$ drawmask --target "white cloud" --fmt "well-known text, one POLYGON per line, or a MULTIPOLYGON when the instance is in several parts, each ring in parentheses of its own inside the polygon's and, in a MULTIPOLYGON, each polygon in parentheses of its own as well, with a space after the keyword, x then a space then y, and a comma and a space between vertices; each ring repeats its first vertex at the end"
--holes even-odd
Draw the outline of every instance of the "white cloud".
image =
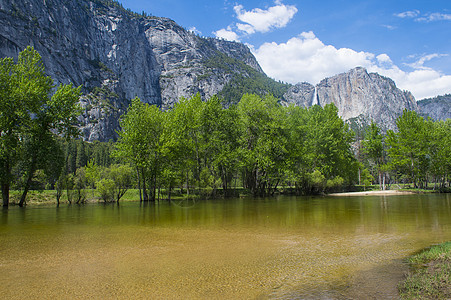
POLYGON ((221 29, 215 32, 213 32, 217 38, 221 38, 230 41, 239 41, 239 37, 234 31, 233 32, 229 26, 227 29, 221 29))
POLYGON ((416 19, 414 20, 419 21, 430 22, 437 21, 451 21, 451 14, 436 13, 432 13, 416 19))
POLYGON ((262 68, 270 77, 295 84, 304 81, 315 84, 323 79, 359 66, 365 67, 371 72, 375 72, 393 79, 399 88, 411 91, 417 100, 451 92, 451 75, 445 75, 438 71, 424 67, 424 63, 434 58, 442 57, 438 54, 427 55, 417 60, 416 64, 410 64, 415 69, 410 72, 404 71, 394 64, 387 54, 376 55, 368 52, 360 52, 347 48, 336 48, 331 45, 326 45, 315 36, 313 32, 305 32, 292 38, 285 43, 265 43, 257 49, 251 48, 262 68))
POLYGON ((380 25, 383 27, 389 30, 395 30, 397 27, 390 25, 380 25))
POLYGON ((413 10, 411 11, 407 11, 399 13, 394 15, 400 18, 415 18, 415 21, 422 22, 446 21, 451 21, 451 14, 439 13, 435 13, 421 14, 419 10, 413 10))
POLYGON ((297 12, 297 8, 293 5, 284 5, 280 0, 275 2, 276 5, 264 10, 259 8, 255 8, 250 11, 246 11, 242 5, 237 5, 233 7, 239 21, 243 22, 245 23, 237 23, 238 29, 248 34, 252 34, 256 32, 267 32, 275 28, 282 28, 286 26, 297 12))
MULTIPOLYGON (((431 69, 423 65, 427 62, 435 58, 438 58, 448 56, 447 54, 441 54, 435 53, 433 54, 425 55, 421 57, 414 62, 406 65, 415 69, 431 69)), ((414 55, 413 57, 410 58, 414 58, 414 55)))
POLYGON ((255 8, 250 11, 246 11, 242 5, 235 5, 234 9, 237 19, 245 23, 235 23, 225 29, 221 29, 212 33, 218 38, 221 38, 232 41, 239 41, 240 37, 234 29, 236 29, 241 32, 241 36, 248 34, 249 35, 258 32, 267 32, 275 28, 281 28, 285 27, 297 12, 297 8, 293 5, 284 5, 281 0, 275 0, 275 5, 265 10, 259 8, 255 8))
POLYGON ((274 42, 272 43, 266 43, 254 50, 254 54, 265 72, 271 77, 288 82, 293 83, 304 81, 316 83, 325 78, 350 69, 358 65, 367 67, 369 62, 374 58, 374 54, 363 52, 357 52, 351 49, 344 48, 338 49, 330 45, 326 45, 319 40, 312 32, 304 32, 297 37, 293 37, 285 43, 278 44, 274 42))
POLYGON ((410 11, 407 11, 396 14, 394 15, 400 18, 413 18, 417 17, 420 13, 420 11, 418 10, 414 10, 410 11))
POLYGON ((203 34, 198 30, 197 29, 197 28, 193 26, 194 27, 191 27, 187 30, 195 34, 199 35, 203 34))
POLYGON ((236 25, 239 30, 247 33, 248 34, 252 34, 256 32, 253 26, 252 26, 248 24, 237 23, 236 25))

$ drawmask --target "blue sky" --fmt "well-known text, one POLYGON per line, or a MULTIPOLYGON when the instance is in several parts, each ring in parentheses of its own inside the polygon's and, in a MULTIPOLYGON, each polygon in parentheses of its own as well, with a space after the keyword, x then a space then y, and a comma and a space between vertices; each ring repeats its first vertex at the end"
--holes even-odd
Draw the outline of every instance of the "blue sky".
POLYGON ((368 0, 362 1, 340 0, 307 0, 239 1, 225 0, 221 1, 201 0, 194 1, 170 0, 161 1, 149 0, 120 0, 123 6, 137 12, 144 11, 155 16, 171 18, 183 27, 196 31, 202 36, 217 37, 239 41, 248 45, 264 70, 270 77, 287 82, 294 83, 305 81, 315 84, 325 77, 346 71, 357 66, 363 66, 372 72, 376 72, 394 79, 398 87, 412 92, 417 99, 451 93, 451 0, 408 1, 404 0, 368 0))

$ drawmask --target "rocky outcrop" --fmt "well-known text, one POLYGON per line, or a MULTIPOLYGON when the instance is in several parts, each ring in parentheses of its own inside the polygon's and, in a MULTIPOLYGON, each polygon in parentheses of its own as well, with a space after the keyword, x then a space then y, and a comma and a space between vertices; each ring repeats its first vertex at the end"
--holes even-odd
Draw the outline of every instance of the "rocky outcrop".
POLYGON ((199 93, 204 100, 216 94, 224 96, 225 104, 236 103, 243 92, 271 93, 280 98, 282 103, 307 107, 318 104, 323 106, 333 102, 338 108, 339 115, 350 122, 357 119, 359 124, 373 120, 386 129, 395 128, 395 119, 401 114, 403 109, 417 110, 416 102, 410 93, 398 89, 392 80, 359 68, 323 80, 316 87, 306 82, 292 86, 276 82, 265 75, 248 48, 242 44, 217 39, 200 37, 184 29, 170 19, 137 14, 125 9, 114 0, 0 0, 0 57, 16 57, 26 46, 31 45, 41 54, 47 73, 58 83, 72 83, 77 86, 82 85, 84 95, 80 101, 83 111, 79 118, 84 139, 105 141, 116 138, 120 117, 126 110, 132 98, 138 97, 144 102, 158 105, 164 109, 171 108, 180 98, 199 93), (237 90, 228 100, 224 93, 237 90))
POLYGON ((377 123, 385 130, 395 128, 395 120, 400 115, 404 109, 411 110, 418 110, 416 102, 413 96, 410 92, 400 90, 396 86, 393 80, 382 76, 376 73, 369 73, 363 68, 359 67, 346 72, 323 80, 315 87, 305 83, 297 85, 284 95, 289 102, 309 107, 309 101, 313 104, 317 103, 322 106, 333 102, 338 109, 339 115, 345 120, 359 120, 359 122, 374 120, 377 123))
POLYGON ((110 0, 0 0, 0 57, 16 57, 26 46, 31 45, 41 54, 47 73, 58 83, 72 83, 77 86, 82 85, 85 96, 80 100, 84 111, 80 119, 84 136, 89 140, 107 140, 116 136, 119 116, 125 111, 132 98, 139 97, 143 102, 160 105, 163 109, 170 107, 182 97, 188 97, 199 92, 204 99, 218 93, 234 75, 248 72, 241 65, 249 67, 258 72, 263 73, 255 58, 244 44, 209 38, 202 38, 182 28, 170 19, 140 15, 124 9, 118 2, 110 0), (240 62, 234 69, 227 69, 206 65, 204 61, 210 61, 221 54, 240 62))
POLYGON ((451 94, 447 94, 442 96, 438 96, 434 98, 423 99, 417 102, 419 109, 422 114, 435 120, 440 120, 444 121, 451 118, 451 94))
POLYGON ((317 104, 316 89, 312 84, 306 82, 302 82, 290 87, 286 93, 284 94, 284 98, 287 104, 293 104, 297 106, 304 107, 309 107, 315 104, 317 104))

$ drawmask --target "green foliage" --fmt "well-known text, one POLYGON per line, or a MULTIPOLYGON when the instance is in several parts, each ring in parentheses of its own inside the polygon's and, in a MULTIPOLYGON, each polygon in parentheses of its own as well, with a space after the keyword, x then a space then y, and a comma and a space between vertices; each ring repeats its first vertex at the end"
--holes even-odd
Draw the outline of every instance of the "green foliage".
POLYGON ((430 144, 430 132, 426 123, 423 118, 413 111, 405 111, 396 121, 398 132, 388 131, 386 140, 389 147, 388 152, 390 157, 389 166, 392 169, 407 176, 408 180, 414 183, 415 187, 421 187, 425 182, 427 171, 430 161, 430 157, 428 152, 428 148, 430 144))
MULTIPOLYGON (((255 94, 260 96, 264 96, 268 94, 274 95, 277 99, 282 99, 284 94, 288 89, 290 85, 276 81, 257 71, 242 61, 217 51, 214 55, 204 60, 204 65, 210 69, 220 69, 228 73, 236 73, 229 82, 221 91, 218 96, 223 99, 223 103, 227 106, 237 104, 241 98, 246 94, 255 94)), ((198 78, 200 81, 202 78, 198 78)))
POLYGON ((444 191, 449 187, 449 175, 451 172, 451 155, 449 150, 451 147, 451 120, 434 122, 433 120, 426 120, 414 111, 409 111, 405 110, 401 116, 396 120, 397 130, 389 130, 385 136, 381 132, 377 125, 373 123, 367 129, 364 140, 362 142, 365 166, 372 170, 373 175, 377 174, 379 183, 383 189, 383 183, 385 179, 390 180, 390 177, 402 182, 412 183, 415 188, 427 188, 430 181, 434 181, 434 189, 438 189, 444 191))
POLYGON ((386 163, 385 156, 386 156, 384 144, 384 137, 381 132, 380 128, 372 121, 370 125, 366 130, 364 139, 362 142, 363 149, 362 152, 366 157, 371 168, 374 168, 379 178, 379 183, 382 189, 386 189, 382 184, 382 176, 385 176, 386 163))
POLYGON ((100 170, 99 166, 96 165, 93 160, 90 160, 87 164, 85 168, 85 173, 87 184, 90 188, 94 188, 95 187, 95 183, 100 179, 100 170))
POLYGON ((366 168, 361 171, 361 182, 364 186, 365 191, 367 187, 371 185, 374 179, 374 178, 371 174, 368 169, 367 170, 366 168))
POLYGON ((316 170, 313 173, 309 174, 308 175, 308 176, 312 191, 315 193, 320 193, 324 192, 325 188, 326 188, 327 180, 325 176, 318 170, 316 170))
POLYGON ((242 170, 245 176, 245 186, 250 189, 253 194, 257 195, 272 194, 283 176, 283 172, 287 156, 287 152, 286 148, 287 140, 284 122, 284 112, 282 107, 277 103, 277 99, 271 96, 266 96, 264 99, 256 95, 245 94, 238 105, 239 126, 241 130, 239 139, 242 170))
POLYGON ((326 184, 326 188, 329 190, 333 190, 338 189, 343 186, 344 183, 344 179, 342 177, 338 176, 335 177, 335 178, 327 180, 326 184))
POLYGON ((114 184, 113 191, 114 191, 114 195, 116 202, 120 202, 119 201, 131 186, 133 177, 133 169, 128 165, 120 165, 116 164, 111 166, 109 170, 109 178, 113 179, 114 184))
POLYGON ((96 182, 96 188, 101 198, 104 202, 111 202, 115 201, 115 192, 114 194, 115 182, 111 179, 107 178, 103 178, 96 182))
POLYGON ((76 200, 75 200, 77 204, 84 203, 86 199, 87 194, 85 189, 87 184, 86 173, 85 168, 79 168, 76 173, 74 177, 74 187, 76 194, 76 200))
POLYGON ((364 141, 362 142, 364 150, 363 151, 373 162, 375 164, 379 166, 383 164, 384 149, 383 142, 383 136, 379 127, 372 121, 370 126, 367 128, 364 141))
MULTIPOLYGON (((119 201, 126 191, 136 182, 143 200, 154 201, 165 191, 169 199, 173 190, 180 188, 181 193, 213 196, 220 192, 229 196, 238 183, 255 195, 272 195, 280 185, 294 186, 298 193, 324 193, 355 183, 359 167, 351 146, 354 141, 354 136, 348 125, 339 117, 337 108, 332 104, 321 107, 302 108, 293 106, 283 107, 278 102, 277 94, 283 93, 283 87, 273 96, 267 93, 268 86, 248 84, 247 79, 255 80, 261 74, 243 63, 238 83, 248 88, 265 92, 253 94, 244 94, 237 105, 226 105, 216 96, 203 102, 199 94, 187 99, 181 99, 170 111, 161 111, 158 107, 143 103, 137 98, 133 99, 127 113, 120 119, 121 129, 118 143, 91 143, 70 139, 77 135, 76 118, 80 111, 77 105, 80 89, 67 84, 57 87, 55 93, 50 97, 53 86, 50 78, 46 77, 39 54, 30 47, 20 54, 17 64, 10 58, 0 60, 0 112, 0 175, 3 199, 8 199, 11 182, 24 190, 21 200, 23 205, 28 189, 55 185, 58 200, 66 188, 68 201, 80 203, 87 199, 86 188, 96 186, 104 201, 119 201)), ((451 121, 439 122, 424 119, 414 112, 405 111, 397 121, 397 131, 389 131, 385 137, 374 122, 367 129, 362 143, 365 165, 361 165, 361 178, 365 186, 370 185, 376 174, 383 178, 391 171, 397 178, 413 182, 417 187, 426 186, 431 178, 443 190, 448 183, 451 168, 450 145, 451 121)), ((233 58, 227 57, 217 61, 210 59, 205 62, 208 66, 225 69, 237 67, 233 58)), ((237 95, 248 90, 237 88, 237 95)))
POLYGON ((113 8, 118 9, 128 16, 128 17, 135 18, 157 18, 152 16, 147 15, 147 13, 143 11, 141 14, 134 12, 133 11, 129 9, 125 9, 119 1, 115 0, 91 0, 91 2, 93 2, 97 5, 96 8, 97 12, 101 13, 102 14, 106 14, 109 8, 113 8))
POLYGON ((22 171, 25 177, 23 193, 19 204, 23 206, 28 190, 32 183, 34 174, 39 168, 39 163, 48 157, 51 149, 50 145, 55 143, 54 134, 59 134, 69 139, 78 133, 76 125, 79 108, 77 103, 80 95, 80 87, 74 88, 70 85, 62 85, 58 86, 55 93, 50 97, 53 88, 52 79, 46 75, 40 54, 31 47, 28 47, 20 53, 16 64, 11 58, 0 59, 0 95, 2 100, 0 106, 0 161, 1 167, 0 178, 2 189, 3 204, 7 207, 9 200, 9 190, 12 179, 12 171, 19 163, 23 166, 22 171))
POLYGON ((164 124, 164 114, 158 107, 149 105, 141 102, 138 98, 133 99, 128 111, 123 117, 120 122, 122 130, 119 133, 119 138, 114 155, 131 163, 138 172, 139 187, 142 185, 144 200, 155 200, 157 184, 158 178, 161 172, 161 167, 163 159, 162 155, 164 151, 162 143, 164 124))
POLYGON ((138 185, 143 192, 143 200, 155 200, 157 189, 166 188, 169 198, 173 188, 179 186, 189 194, 196 193, 206 196, 214 195, 221 185, 224 194, 228 195, 234 181, 240 176, 243 186, 256 195, 272 195, 279 185, 294 183, 303 193, 321 193, 327 190, 336 190, 345 184, 351 184, 357 175, 357 164, 351 151, 352 133, 344 122, 338 117, 336 108, 330 105, 323 108, 317 107, 310 110, 292 107, 282 107, 274 96, 267 95, 263 97, 253 94, 245 94, 237 106, 223 108, 219 99, 215 97, 203 102, 199 94, 187 99, 183 99, 170 110, 165 112, 134 99, 127 113, 121 121, 122 130, 116 147, 115 156, 128 160, 138 173, 138 185))
POLYGON ((257 72, 253 68, 251 74, 247 76, 242 74, 235 75, 228 84, 224 86, 224 87, 218 95, 224 99, 224 104, 228 105, 237 104, 236 100, 246 94, 256 94, 262 96, 268 95, 273 95, 279 100, 283 99, 283 95, 287 92, 289 85, 276 81, 273 79, 268 77, 264 74, 257 72))

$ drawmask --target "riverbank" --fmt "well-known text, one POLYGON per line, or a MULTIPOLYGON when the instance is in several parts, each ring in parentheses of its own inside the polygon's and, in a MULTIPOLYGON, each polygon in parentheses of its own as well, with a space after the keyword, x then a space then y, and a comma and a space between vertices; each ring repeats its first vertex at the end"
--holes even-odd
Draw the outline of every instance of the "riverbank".
POLYGON ((380 190, 376 191, 372 190, 374 191, 355 192, 351 192, 337 193, 328 194, 328 196, 373 196, 398 195, 404 195, 415 194, 417 193, 412 191, 396 190, 380 190))
POLYGON ((398 285, 401 299, 451 299, 451 241, 439 245, 435 245, 408 258, 408 260, 411 270, 404 281, 398 285))

